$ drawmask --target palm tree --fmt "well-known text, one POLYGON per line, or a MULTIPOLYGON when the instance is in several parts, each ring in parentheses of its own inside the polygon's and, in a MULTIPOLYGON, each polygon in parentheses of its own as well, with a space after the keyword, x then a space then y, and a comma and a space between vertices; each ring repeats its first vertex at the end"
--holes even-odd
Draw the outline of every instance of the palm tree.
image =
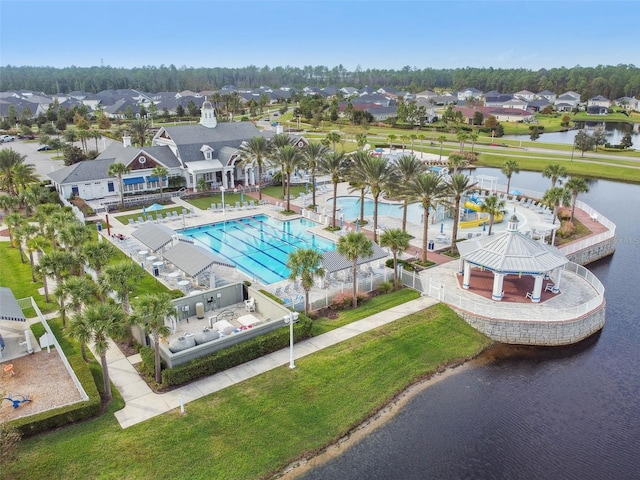
POLYGON ((559 207, 566 199, 569 204, 570 193, 566 189, 559 187, 553 187, 546 191, 543 197, 543 201, 549 206, 553 208, 553 224, 555 224, 556 219, 559 207))
POLYGON ((35 275, 36 273, 36 263, 34 257, 34 252, 43 251, 48 242, 43 236, 39 235, 38 236, 27 239, 26 244, 26 248, 29 255, 32 278, 34 284, 37 280, 35 275))
POLYGON ((313 288, 315 276, 322 277, 325 272, 321 265, 322 265, 323 256, 321 252, 310 248, 302 248, 289 253, 287 261, 287 266, 290 270, 289 280, 295 281, 300 278, 302 287, 305 293, 305 315, 308 314, 309 304, 309 291, 313 288))
POLYGON ((129 172, 129 168, 124 164, 120 162, 116 162, 109 166, 107 174, 110 176, 114 176, 118 179, 119 183, 119 187, 121 200, 121 205, 124 210, 124 194, 123 175, 129 172))
POLYGON ((353 308, 357 308, 357 263, 359 258, 368 257, 373 254, 373 244, 371 240, 367 238, 363 232, 350 232, 339 238, 337 246, 337 252, 348 260, 352 262, 353 299, 353 308))
POLYGON ((113 290, 121 304, 122 311, 128 314, 130 312, 129 297, 135 288, 139 280, 143 275, 143 270, 137 265, 129 261, 122 261, 114 264, 111 264, 104 268, 103 274, 99 279, 100 286, 103 291, 113 290))
POLYGON ((395 183, 398 194, 403 200, 402 230, 406 231, 407 214, 409 202, 414 199, 413 198, 405 187, 413 177, 421 173, 424 173, 427 169, 424 163, 419 160, 413 155, 402 155, 396 162, 392 164, 393 173, 396 179, 395 183))
POLYGON ((160 339, 170 334, 171 330, 165 323, 165 317, 169 317, 175 314, 175 309, 171 301, 170 295, 163 293, 157 294, 147 294, 143 295, 134 301, 134 312, 129 319, 129 323, 142 327, 146 334, 153 338, 155 357, 155 380, 158 384, 162 382, 161 372, 160 339))
POLYGON ((458 253, 457 244, 457 240, 459 224, 461 199, 465 192, 466 192, 477 185, 476 183, 471 183, 470 177, 460 173, 456 173, 450 177, 450 179, 447 185, 448 193, 454 197, 454 216, 452 237, 452 241, 450 251, 451 255, 456 255, 458 253))
POLYGON ((16 192, 24 192, 28 185, 39 181, 38 175, 35 170, 35 165, 22 163, 17 164, 13 165, 12 170, 14 185, 16 192))
POLYGON ((505 206, 506 205, 505 200, 501 200, 495 195, 491 195, 483 200, 480 211, 489 214, 489 226, 488 235, 491 235, 492 231, 492 227, 496 216, 503 215, 506 213, 505 206))
POLYGON ((65 246, 65 250, 70 252, 74 255, 78 269, 73 272, 82 275, 84 272, 84 265, 82 259, 81 245, 90 239, 92 234, 86 225, 78 221, 74 221, 65 225, 59 232, 58 236, 60 240, 65 246))
POLYGON ((335 152, 336 150, 336 144, 341 142, 342 138, 339 132, 328 132, 326 136, 327 141, 331 143, 332 144, 332 148, 335 152))
MULTIPOLYGON (((279 164, 278 156, 280 152, 283 148, 287 146, 291 146, 291 139, 286 133, 282 133, 274 136, 271 140, 271 148, 270 152, 271 160, 274 164, 279 164)), ((280 163, 282 179, 282 193, 283 199, 286 195, 286 189, 284 168, 282 164, 280 163)))
POLYGON ((18 203, 18 198, 13 196, 7 195, 0 195, 0 208, 2 209, 5 216, 9 214, 9 211, 14 209, 18 203))
POLYGON ((501 172, 506 176, 507 180, 507 194, 510 190, 510 186, 511 178, 514 173, 519 173, 520 169, 518 163, 514 160, 508 160, 502 165, 501 172))
POLYGON ((393 255, 394 273, 394 288, 398 289, 398 277, 397 258, 398 254, 406 251, 409 247, 409 242, 412 237, 406 231, 399 229, 390 229, 383 232, 380 238, 380 245, 382 246, 389 247, 393 255))
POLYGON ((423 208, 423 231, 422 254, 422 262, 427 263, 427 250, 429 215, 429 210, 432 204, 441 199, 446 195, 446 186, 443 182, 442 177, 432 172, 427 173, 422 173, 413 178, 408 185, 408 190, 411 195, 415 196, 421 204, 423 208))
MULTIPOLYGON (((92 341, 96 352, 100 358, 103 373, 104 391, 104 395, 106 399, 111 399, 112 395, 106 355, 109 348, 109 338, 121 338, 125 336, 126 332, 125 314, 118 306, 111 303, 99 303, 88 306, 81 315, 82 319, 81 321, 86 323, 85 327, 89 334, 90 341, 92 341)), ((83 334, 82 338, 87 338, 83 334)))
POLYGON ((14 212, 5 217, 4 221, 8 228, 9 239, 9 243, 11 247, 16 247, 16 231, 22 226, 26 223, 26 217, 18 212, 14 212))
POLYGON ((571 192, 571 217, 573 222, 575 215, 575 207, 578 195, 581 193, 587 193, 589 190, 588 185, 585 179, 580 177, 572 177, 566 182, 565 187, 567 191, 571 192))
POLYGON ((312 205, 316 206, 316 194, 315 181, 319 163, 324 156, 328 153, 328 149, 320 143, 309 142, 303 149, 302 154, 305 166, 311 172, 312 194, 312 205))
POLYGON ((23 257, 23 244, 24 244, 39 231, 38 227, 29 223, 25 223, 16 229, 15 232, 18 246, 20 253, 22 263, 26 263, 23 257))
POLYGON ((463 131, 461 131, 456 134, 456 137, 460 144, 460 153, 462 154, 464 151, 464 145, 466 141, 469 138, 467 133, 463 131))
POLYGON ((61 284, 63 280, 68 274, 74 263, 73 255, 69 252, 57 250, 43 255, 38 264, 38 270, 42 277, 45 291, 45 297, 47 302, 49 302, 47 279, 48 276, 53 276, 57 285, 61 284))
POLYGON ((110 259, 116 254, 117 248, 108 242, 92 242, 83 245, 81 253, 83 259, 96 273, 99 278, 101 274, 103 266, 107 264, 110 259))
POLYGON ((89 325, 84 316, 80 314, 77 314, 72 317, 69 325, 65 333, 65 334, 79 342, 82 357, 85 362, 89 361, 86 351, 86 345, 92 340, 92 333, 89 325))
POLYGON ((151 125, 149 120, 143 117, 132 120, 129 126, 130 128, 134 143, 138 143, 141 148, 145 145, 147 138, 147 133, 149 130, 151 125))
POLYGON ((448 166, 453 172, 453 174, 457 174, 458 169, 463 167, 467 165, 467 159, 463 155, 456 153, 451 153, 448 158, 448 166))
POLYGON ((387 141, 389 144, 390 151, 393 147, 393 145, 397 137, 397 136, 393 134, 389 134, 388 136, 387 134, 387 141))
POLYGON ((364 224, 364 205, 365 195, 368 185, 365 177, 363 164, 368 160, 369 153, 361 151, 358 151, 349 156, 349 163, 345 171, 345 176, 350 185, 349 192, 352 193, 358 191, 359 193, 359 203, 360 207, 359 220, 360 224, 364 224))
POLYGON ((441 136, 438 136, 437 140, 440 144, 439 161, 440 163, 442 160, 442 156, 443 144, 447 139, 447 137, 443 135, 439 135, 441 136))
POLYGON ((555 188, 557 183, 559 179, 567 177, 567 171, 565 167, 559 164, 548 164, 544 169, 542 174, 544 178, 549 178, 551 181, 551 188, 555 188))
POLYGON ((269 156, 272 147, 268 140, 264 137, 260 136, 256 136, 242 143, 239 150, 241 161, 245 166, 251 166, 256 165, 258 169, 258 190, 259 200, 262 200, 262 194, 261 190, 262 182, 262 169, 269 156))
POLYGON ((16 195, 15 170, 15 166, 24 163, 26 156, 22 155, 10 148, 0 150, 0 190, 6 190, 10 197, 16 195))
POLYGON ((472 149, 471 151, 473 154, 474 150, 475 144, 479 137, 478 133, 474 133, 476 132, 469 134, 469 138, 472 142, 472 149))
POLYGON ((282 172, 285 176, 286 182, 286 189, 285 196, 287 204, 286 211, 291 211, 290 206, 290 183, 291 175, 295 168, 300 165, 302 158, 300 154, 300 150, 292 145, 289 144, 279 149, 276 155, 276 160, 281 164, 282 172))
POLYGON ((163 200, 163 196, 164 180, 168 175, 169 171, 165 166, 158 165, 151 170, 151 176, 158 178, 159 185, 160 191, 160 204, 163 200))
POLYGON ((339 153, 334 151, 329 153, 320 160, 319 167, 320 172, 331 177, 333 188, 332 228, 336 228, 337 192, 338 184, 341 180, 344 174, 346 165, 345 157, 343 152, 339 153))
POLYGON ((358 167, 365 184, 368 185, 374 202, 373 219, 373 241, 377 242, 378 209, 379 199, 382 192, 393 179, 391 170, 385 158, 366 155, 358 167))

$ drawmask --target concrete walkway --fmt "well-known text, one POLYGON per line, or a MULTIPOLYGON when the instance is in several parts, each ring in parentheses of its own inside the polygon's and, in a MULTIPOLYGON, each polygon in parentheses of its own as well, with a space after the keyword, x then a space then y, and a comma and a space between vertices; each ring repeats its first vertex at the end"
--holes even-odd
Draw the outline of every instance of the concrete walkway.
MULTIPOLYGON (((181 402, 185 404, 209 394, 213 393, 275 368, 288 368, 290 350, 286 348, 211 376, 196 381, 163 394, 154 393, 140 376, 133 365, 141 361, 139 354, 128 358, 112 342, 106 356, 111 380, 118 389, 127 405, 122 409, 114 414, 123 429, 172 410, 180 408, 181 402)), ((420 298, 392 308, 313 338, 298 342, 294 347, 294 357, 298 359, 396 320, 436 304, 438 300, 428 297, 420 298)))

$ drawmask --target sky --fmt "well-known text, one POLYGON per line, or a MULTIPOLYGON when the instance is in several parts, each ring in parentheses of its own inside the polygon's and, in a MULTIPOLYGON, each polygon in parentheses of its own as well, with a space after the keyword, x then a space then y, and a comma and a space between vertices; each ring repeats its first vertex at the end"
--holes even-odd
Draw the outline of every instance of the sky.
POLYGON ((479 67, 540 69, 544 68, 627 64, 640 65, 640 1, 543 0, 463 1, 388 1, 299 0, 295 1, 193 0, 130 0, 126 2, 94 0, 50 1, 0 0, 0 65, 69 67, 107 66, 128 68, 145 66, 228 67, 342 66, 351 72, 356 69, 449 68, 479 67))

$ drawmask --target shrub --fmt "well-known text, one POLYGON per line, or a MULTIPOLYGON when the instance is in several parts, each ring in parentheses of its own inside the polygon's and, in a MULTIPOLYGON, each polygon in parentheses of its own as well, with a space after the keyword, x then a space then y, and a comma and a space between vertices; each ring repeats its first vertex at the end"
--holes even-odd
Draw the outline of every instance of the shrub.
POLYGON ((573 222, 569 221, 565 221, 559 229, 558 228, 557 234, 559 237, 564 238, 570 237, 576 233, 577 229, 573 222))
POLYGON ((393 283, 389 281, 381 283, 378 287, 377 286, 379 292, 385 294, 389 293, 394 290, 393 289, 393 283))
POLYGON ((339 292, 333 299, 331 303, 331 307, 335 309, 345 309, 352 305, 353 298, 351 293, 347 292, 339 292))
POLYGON ((8 423, 0 423, 0 463, 4 463, 14 459, 16 455, 17 447, 21 439, 21 434, 15 427, 8 423))
POLYGON ((558 213, 557 215, 560 220, 570 220, 571 218, 571 212, 569 208, 567 208, 563 207, 563 208, 558 209, 558 213))

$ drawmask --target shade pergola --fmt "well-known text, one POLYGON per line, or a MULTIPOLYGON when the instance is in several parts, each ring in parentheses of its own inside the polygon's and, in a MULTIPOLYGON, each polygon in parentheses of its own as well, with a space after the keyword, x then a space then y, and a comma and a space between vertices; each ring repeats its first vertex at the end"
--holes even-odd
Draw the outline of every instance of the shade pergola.
POLYGON ((187 275, 194 277, 205 271, 215 264, 232 268, 236 267, 231 263, 209 251, 203 248, 190 243, 181 241, 164 253, 163 258, 171 263, 187 275))
POLYGON ((132 233, 132 236, 142 243, 152 251, 158 251, 171 242, 176 233, 174 230, 166 226, 147 222, 132 233))
POLYGON ((27 322, 23 312, 10 289, 5 287, 0 287, 0 320, 16 321, 21 322, 27 322))
MULTIPOLYGON (((335 250, 331 251, 323 252, 323 258, 322 262, 323 268, 327 273, 332 273, 352 268, 352 262, 342 255, 341 255, 335 250)), ((387 253, 375 243, 372 243, 373 254, 371 256, 363 257, 359 257, 357 261, 358 266, 374 261, 386 258, 387 257, 387 253)))
POLYGON ((464 241, 457 244, 463 264, 463 288, 468 289, 470 284, 471 267, 477 267, 494 272, 494 278, 492 299, 501 300, 504 275, 528 275, 533 276, 535 280, 533 292, 530 292, 532 302, 540 302, 543 278, 555 272, 556 276, 553 287, 555 293, 559 292, 560 273, 564 265, 570 261, 555 247, 536 241, 518 232, 518 220, 515 214, 510 218, 507 229, 503 234, 464 241))

